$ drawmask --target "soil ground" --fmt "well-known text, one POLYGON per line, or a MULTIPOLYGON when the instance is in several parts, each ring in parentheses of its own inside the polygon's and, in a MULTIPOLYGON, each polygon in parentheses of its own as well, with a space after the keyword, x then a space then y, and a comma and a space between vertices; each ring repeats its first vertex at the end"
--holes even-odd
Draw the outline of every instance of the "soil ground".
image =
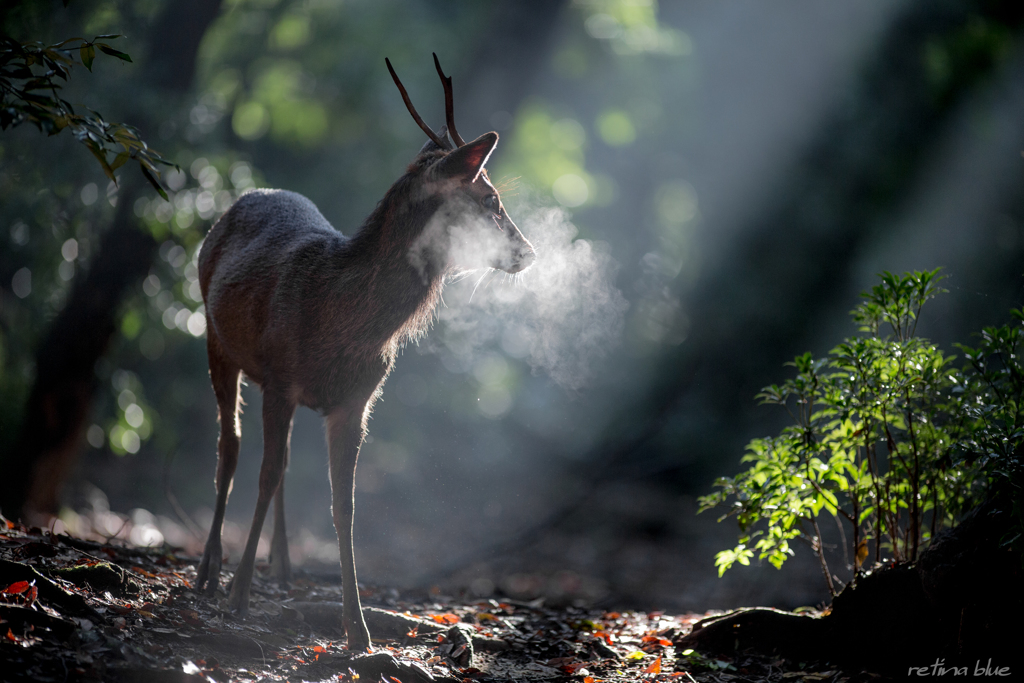
POLYGON ((827 664, 792 662, 751 653, 722 658, 674 646, 698 622, 714 614, 674 614, 545 607, 543 599, 527 602, 498 597, 482 600, 422 591, 402 592, 384 587, 363 587, 362 596, 374 642, 373 653, 348 652, 340 622, 340 585, 300 573, 286 589, 256 576, 249 615, 241 617, 227 610, 223 592, 210 599, 192 592, 197 559, 169 547, 154 549, 88 541, 35 528, 27 528, 0 518, 0 672, 4 681, 412 681, 684 681, 838 681, 878 679, 865 672, 844 672, 827 664))

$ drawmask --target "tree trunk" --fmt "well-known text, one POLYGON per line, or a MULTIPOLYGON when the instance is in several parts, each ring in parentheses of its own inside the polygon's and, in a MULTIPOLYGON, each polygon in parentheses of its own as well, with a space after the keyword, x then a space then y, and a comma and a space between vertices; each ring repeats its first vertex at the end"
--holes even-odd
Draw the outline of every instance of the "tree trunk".
POLYGON ((55 320, 36 353, 36 378, 28 400, 19 436, 5 463, 1 503, 5 516, 16 517, 29 512, 28 518, 56 511, 60 486, 71 465, 82 437, 97 384, 94 366, 106 350, 117 326, 116 313, 125 293, 148 272, 156 245, 151 235, 136 229, 132 206, 139 184, 135 183, 124 188, 112 228, 103 237, 98 255, 85 275, 76 285, 66 306, 55 320))
MULTIPOLYGON (((36 352, 36 375, 15 447, 3 459, 4 476, 0 488, 0 512, 11 518, 43 519, 57 511, 61 487, 73 463, 89 417, 96 388, 95 363, 104 355, 117 328, 117 314, 126 293, 148 273, 156 250, 155 240, 137 227, 132 207, 143 187, 133 169, 125 174, 114 224, 104 237, 85 277, 78 281, 65 308, 61 311, 36 352)), ((219 14, 221 0, 177 0, 168 4, 151 29, 149 44, 151 52, 140 80, 163 87, 168 97, 181 96, 192 84, 199 45, 210 24, 219 14)), ((157 127, 140 109, 128 121, 146 133, 157 127)))

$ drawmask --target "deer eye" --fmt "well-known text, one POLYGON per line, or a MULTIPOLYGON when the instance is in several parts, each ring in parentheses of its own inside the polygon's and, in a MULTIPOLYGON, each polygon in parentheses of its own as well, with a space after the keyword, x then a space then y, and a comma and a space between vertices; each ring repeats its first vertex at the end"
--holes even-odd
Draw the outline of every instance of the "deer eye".
POLYGON ((496 213, 499 207, 499 201, 497 195, 488 195, 481 200, 481 204, 487 209, 491 211, 496 213))

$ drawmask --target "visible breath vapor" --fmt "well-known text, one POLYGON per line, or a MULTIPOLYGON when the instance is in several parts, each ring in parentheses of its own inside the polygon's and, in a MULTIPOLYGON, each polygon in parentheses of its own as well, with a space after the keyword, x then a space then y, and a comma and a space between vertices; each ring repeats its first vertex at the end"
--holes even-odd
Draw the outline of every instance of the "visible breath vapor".
MULTIPOLYGON (((599 361, 620 342, 628 302, 613 283, 619 266, 602 244, 576 238, 578 231, 562 208, 518 208, 512 215, 537 252, 537 261, 528 271, 513 275, 491 270, 475 271, 447 287, 444 297, 445 305, 439 311, 440 324, 429 337, 432 349, 441 346, 467 369, 483 351, 497 344, 510 356, 523 359, 536 371, 542 371, 567 390, 579 390, 588 384, 599 368, 599 361)), ((478 265, 482 260, 465 253, 457 255, 456 264, 478 265)))

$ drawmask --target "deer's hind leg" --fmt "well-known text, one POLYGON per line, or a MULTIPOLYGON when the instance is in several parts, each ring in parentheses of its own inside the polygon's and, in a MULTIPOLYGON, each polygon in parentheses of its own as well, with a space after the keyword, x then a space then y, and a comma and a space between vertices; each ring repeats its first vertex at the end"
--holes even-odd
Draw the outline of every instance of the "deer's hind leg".
MULTIPOLYGON (((282 474, 281 481, 274 499, 274 522, 273 533, 270 551, 270 561, 271 575, 281 586, 286 586, 290 579, 291 572, 285 521, 284 504, 284 474, 282 474)), ((288 453, 286 453, 285 467, 287 468, 288 453)))
POLYGON ((218 462, 215 482, 217 494, 214 516, 206 545, 197 573, 195 589, 213 596, 219 585, 222 556, 221 536, 226 506, 238 460, 240 439, 239 404, 241 371, 239 367, 230 362, 222 351, 214 332, 211 328, 208 332, 207 343, 211 380, 218 405, 220 432, 218 443, 218 462))
POLYGON ((296 405, 286 392, 268 381, 263 388, 263 416, 264 452, 259 481, 259 493, 250 530, 242 557, 233 579, 227 605, 233 610, 243 614, 247 612, 251 583, 254 571, 256 551, 265 519, 271 503, 279 489, 288 457, 289 444, 293 417, 296 405))

